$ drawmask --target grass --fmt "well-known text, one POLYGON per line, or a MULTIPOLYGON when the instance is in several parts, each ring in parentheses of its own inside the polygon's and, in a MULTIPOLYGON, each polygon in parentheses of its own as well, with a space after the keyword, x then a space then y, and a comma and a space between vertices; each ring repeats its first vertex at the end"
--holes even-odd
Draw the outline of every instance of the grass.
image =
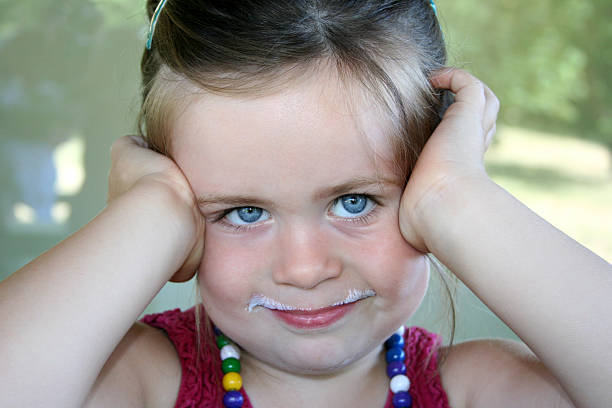
POLYGON ((496 141, 485 156, 486 167, 491 177, 534 211, 561 230, 608 261, 612 261, 612 165, 610 155, 603 146, 576 138, 572 138, 511 127, 502 127, 496 136, 496 141))

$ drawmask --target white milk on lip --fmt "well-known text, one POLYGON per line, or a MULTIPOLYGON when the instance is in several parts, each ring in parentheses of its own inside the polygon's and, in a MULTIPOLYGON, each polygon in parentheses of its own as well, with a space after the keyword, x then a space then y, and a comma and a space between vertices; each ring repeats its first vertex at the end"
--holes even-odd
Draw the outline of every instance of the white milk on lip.
MULTIPOLYGON (((288 305, 281 303, 262 294, 254 294, 250 300, 246 308, 247 312, 252 312, 258 307, 263 307, 268 309, 286 311, 310 311, 314 309, 310 308, 306 308, 288 305)), ((350 289, 346 298, 331 305, 333 307, 355 302, 365 298, 375 296, 376 292, 371 289, 364 290, 356 289, 350 289)))

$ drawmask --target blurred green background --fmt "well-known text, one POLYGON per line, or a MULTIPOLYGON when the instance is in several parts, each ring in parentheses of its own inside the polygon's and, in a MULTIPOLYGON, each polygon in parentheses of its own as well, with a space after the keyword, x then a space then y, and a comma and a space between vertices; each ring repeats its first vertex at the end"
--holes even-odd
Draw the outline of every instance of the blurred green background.
MULTIPOLYGON (((83 225, 104 208, 110 144, 119 136, 134 132, 139 102, 139 63, 148 22, 144 12, 144 1, 122 0, 9 1, 0 0, 0 281, 83 225)), ((470 0, 438 0, 438 8, 452 64, 467 69, 489 84, 502 102, 498 135, 486 158, 490 176, 546 219, 603 257, 612 262, 612 54, 612 3, 608 0, 501 0, 493 2, 470 0)), ((456 288, 457 340, 488 336, 514 337, 513 333, 462 285, 456 288)), ((411 322, 437 330, 446 327, 444 302, 440 302, 440 289, 435 278, 423 306, 411 322)), ((193 284, 168 284, 146 310, 150 312, 194 304, 193 284)))

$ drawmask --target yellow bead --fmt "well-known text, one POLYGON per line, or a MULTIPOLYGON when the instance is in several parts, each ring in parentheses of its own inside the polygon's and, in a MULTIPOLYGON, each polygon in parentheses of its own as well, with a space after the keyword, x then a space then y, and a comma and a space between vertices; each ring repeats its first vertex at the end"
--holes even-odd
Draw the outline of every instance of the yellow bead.
POLYGON ((242 380, 240 374, 233 372, 229 372, 223 376, 223 388, 227 391, 237 391, 241 389, 242 385, 242 380))

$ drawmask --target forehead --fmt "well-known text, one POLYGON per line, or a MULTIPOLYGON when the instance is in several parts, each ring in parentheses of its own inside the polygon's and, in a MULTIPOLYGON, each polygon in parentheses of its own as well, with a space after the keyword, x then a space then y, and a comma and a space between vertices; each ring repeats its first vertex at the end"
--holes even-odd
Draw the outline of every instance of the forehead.
POLYGON ((338 81, 328 75, 317 75, 288 86, 280 92, 265 96, 243 97, 202 94, 195 97, 173 124, 171 133, 173 157, 186 175, 195 191, 207 189, 222 192, 239 189, 244 193, 260 193, 263 185, 278 190, 297 188, 297 184, 304 188, 344 181, 348 178, 393 178, 391 161, 393 156, 392 147, 384 117, 375 104, 353 94, 338 81))

